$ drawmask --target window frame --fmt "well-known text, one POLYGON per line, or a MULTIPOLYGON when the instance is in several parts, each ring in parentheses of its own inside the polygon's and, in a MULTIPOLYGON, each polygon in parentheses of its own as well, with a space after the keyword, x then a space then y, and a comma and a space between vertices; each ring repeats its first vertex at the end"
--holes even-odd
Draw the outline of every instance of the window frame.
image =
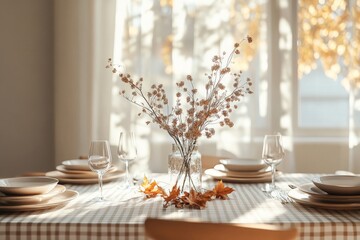
POLYGON ((348 141, 349 131, 349 127, 345 128, 316 128, 300 127, 299 122, 301 101, 299 91, 300 86, 297 72, 298 64, 298 1, 285 0, 283 1, 267 1, 268 8, 267 12, 269 20, 268 23, 268 38, 270 39, 269 50, 269 73, 270 78, 268 92, 269 90, 268 99, 270 106, 285 100, 281 93, 285 88, 290 91, 290 106, 287 110, 291 120, 291 127, 284 128, 281 124, 281 119, 283 116, 284 107, 271 109, 269 129, 274 130, 279 129, 283 135, 293 136, 300 141, 323 141, 327 142, 338 141, 344 142, 348 141), (291 63, 286 62, 286 54, 282 53, 279 46, 280 32, 280 27, 279 25, 281 18, 288 18, 291 29, 291 34, 292 38, 291 43, 291 63), (290 79, 285 79, 288 77, 284 75, 283 67, 290 69, 290 79), (283 10, 281 5, 287 5, 290 11, 283 10))

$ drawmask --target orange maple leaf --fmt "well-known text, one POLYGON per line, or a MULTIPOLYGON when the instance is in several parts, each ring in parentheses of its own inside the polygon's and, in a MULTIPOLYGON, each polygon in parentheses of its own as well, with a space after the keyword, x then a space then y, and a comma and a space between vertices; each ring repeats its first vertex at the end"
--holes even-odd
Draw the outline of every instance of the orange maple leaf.
POLYGON ((170 205, 173 205, 177 208, 182 208, 187 207, 191 208, 202 209, 206 207, 206 203, 216 198, 223 199, 229 199, 228 195, 235 190, 229 187, 225 187, 221 180, 217 183, 213 190, 209 190, 203 193, 192 189, 188 192, 184 192, 184 194, 180 196, 180 188, 176 185, 173 186, 171 191, 167 194, 164 189, 159 186, 155 180, 150 181, 145 175, 143 181, 140 187, 140 192, 144 192, 147 198, 153 198, 159 195, 164 199, 163 207, 166 208, 170 205))
POLYGON ((213 190, 209 190, 204 193, 202 193, 202 197, 208 201, 212 200, 214 198, 215 194, 213 190))
POLYGON ((163 195, 164 201, 164 208, 168 207, 170 202, 173 202, 176 206, 177 199, 180 193, 180 188, 175 185, 174 185, 172 189, 169 194, 170 195, 163 195))
POLYGON ((221 179, 216 185, 213 190, 214 194, 216 198, 225 199, 229 199, 228 194, 229 194, 234 191, 234 189, 229 187, 225 187, 221 179))
POLYGON ((189 207, 200 209, 202 209, 206 207, 206 204, 208 200, 204 198, 203 197, 201 193, 196 191, 193 188, 192 190, 191 188, 190 193, 186 192, 185 191, 184 196, 181 197, 181 200, 187 205, 189 205, 189 207))
POLYGON ((147 177, 145 176, 144 176, 142 184, 139 186, 142 188, 147 188, 149 185, 149 181, 147 177))
POLYGON ((151 198, 155 197, 159 194, 160 195, 164 195, 165 193, 165 191, 155 182, 157 181, 151 181, 151 183, 145 175, 142 183, 140 187, 140 192, 146 193, 145 194, 147 198, 151 198))

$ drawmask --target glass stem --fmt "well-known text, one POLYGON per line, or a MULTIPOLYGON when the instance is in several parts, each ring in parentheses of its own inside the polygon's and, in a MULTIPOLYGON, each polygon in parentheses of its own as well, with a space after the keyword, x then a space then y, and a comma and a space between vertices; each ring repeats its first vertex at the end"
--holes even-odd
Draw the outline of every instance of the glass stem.
POLYGON ((275 186, 275 176, 276 168, 274 164, 271 164, 272 179, 271 188, 273 191, 276 187, 275 186))
POLYGON ((125 161, 126 175, 126 183, 127 187, 130 187, 131 186, 129 176, 129 162, 127 161, 125 161))
POLYGON ((99 188, 100 195, 99 199, 102 200, 104 200, 102 190, 103 184, 103 180, 102 182, 103 175, 100 173, 98 173, 99 188))

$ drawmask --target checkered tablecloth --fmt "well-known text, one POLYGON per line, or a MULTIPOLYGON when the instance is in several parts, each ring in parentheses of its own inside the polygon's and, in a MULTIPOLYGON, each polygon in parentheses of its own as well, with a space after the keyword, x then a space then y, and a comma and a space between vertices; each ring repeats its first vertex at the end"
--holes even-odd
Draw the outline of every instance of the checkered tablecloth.
MULTIPOLYGON (((92 199, 98 195, 98 185, 66 185, 67 188, 78 191, 80 196, 65 206, 49 210, 23 213, 0 213, 0 240, 15 239, 90 239, 145 239, 143 225, 145 218, 150 217, 177 219, 190 218, 210 222, 235 223, 262 223, 297 226, 300 234, 300 239, 314 240, 323 239, 360 239, 360 211, 343 211, 325 210, 307 207, 294 203, 283 204, 278 200, 265 195, 260 189, 263 184, 244 184, 226 183, 227 186, 233 187, 235 191, 230 196, 230 200, 217 200, 209 202, 206 208, 202 210, 188 209, 178 209, 171 207, 163 210, 161 198, 143 200, 143 196, 138 193, 124 191, 119 189, 120 182, 113 182, 104 185, 104 195, 110 202, 102 204, 92 202, 92 199)), ((283 174, 277 178, 277 185, 286 191, 290 190, 288 184, 298 185, 309 182, 314 177, 319 175, 311 174, 283 174)), ((212 180, 208 180, 203 182, 206 188, 212 188, 216 182, 212 180)), ((162 175, 153 175, 161 182, 166 182, 166 174, 162 175)))

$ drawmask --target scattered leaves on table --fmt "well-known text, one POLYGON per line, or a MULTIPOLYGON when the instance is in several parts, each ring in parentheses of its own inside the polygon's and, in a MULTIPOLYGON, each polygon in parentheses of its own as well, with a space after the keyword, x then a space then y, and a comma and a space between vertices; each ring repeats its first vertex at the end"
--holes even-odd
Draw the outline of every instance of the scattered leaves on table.
POLYGON ((229 187, 225 187, 221 179, 215 186, 213 191, 216 198, 219 198, 224 200, 229 198, 228 195, 229 194, 234 191, 234 189, 229 187))
POLYGON ((140 187, 140 191, 144 193, 145 194, 147 198, 153 198, 157 196, 157 195, 161 195, 165 194, 165 191, 158 185, 156 181, 152 180, 154 181, 149 182, 148 178, 145 175, 143 181, 143 182, 140 187))
POLYGON ((184 192, 183 195, 180 195, 180 188, 176 185, 173 186, 171 191, 167 194, 165 190, 157 184, 155 180, 149 181, 145 175, 143 181, 140 187, 140 192, 143 192, 147 198, 153 198, 159 195, 164 199, 163 207, 166 208, 171 205, 173 205, 177 208, 182 208, 186 207, 198 209, 202 209, 206 207, 206 203, 214 199, 220 199, 224 200, 229 199, 228 194, 232 193, 235 189, 228 187, 226 187, 222 181, 218 181, 214 188, 212 190, 208 190, 203 193, 202 192, 198 192, 193 189, 190 190, 190 192, 184 192))
POLYGON ((162 196, 164 199, 164 206, 165 208, 171 204, 172 202, 175 203, 174 201, 177 199, 180 193, 180 188, 175 185, 174 185, 170 193, 168 194, 170 195, 166 195, 166 194, 162 196))
POLYGON ((191 208, 202 209, 206 207, 206 204, 208 200, 202 196, 202 193, 198 192, 191 188, 190 193, 186 192, 184 194, 181 198, 181 199, 184 204, 184 205, 188 205, 191 208))

